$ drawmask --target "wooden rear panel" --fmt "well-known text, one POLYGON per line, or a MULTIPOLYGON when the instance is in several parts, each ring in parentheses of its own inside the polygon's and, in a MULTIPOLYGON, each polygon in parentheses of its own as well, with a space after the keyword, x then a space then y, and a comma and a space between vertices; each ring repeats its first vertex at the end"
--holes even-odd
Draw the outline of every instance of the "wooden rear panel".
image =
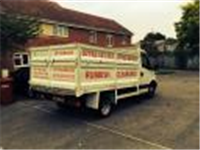
POLYGON ((76 67, 77 63, 76 62, 77 54, 76 47, 72 46, 60 45, 61 46, 57 46, 43 47, 31 49, 31 77, 30 82, 32 85, 36 85, 45 86, 49 88, 56 88, 71 89, 75 90, 76 71, 76 67))

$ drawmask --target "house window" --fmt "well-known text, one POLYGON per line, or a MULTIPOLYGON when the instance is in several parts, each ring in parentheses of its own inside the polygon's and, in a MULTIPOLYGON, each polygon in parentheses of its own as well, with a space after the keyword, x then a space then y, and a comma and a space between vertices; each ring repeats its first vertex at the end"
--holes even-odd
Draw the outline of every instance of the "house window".
POLYGON ((54 28, 54 32, 53 30, 54 34, 54 35, 59 36, 67 37, 66 36, 68 37, 68 27, 67 27, 63 25, 55 25, 54 28))
POLYGON ((113 47, 113 43, 114 43, 113 39, 113 35, 110 34, 106 36, 107 44, 108 47, 113 47))
POLYGON ((13 56, 14 69, 15 68, 28 67, 29 65, 28 54, 26 53, 15 53, 13 56))
POLYGON ((53 34, 54 25, 53 24, 43 23, 42 23, 40 27, 40 35, 44 35, 47 36, 45 35, 52 36, 53 34))
POLYGON ((122 45, 126 45, 127 44, 127 40, 126 36, 123 36, 122 39, 122 45))
POLYGON ((97 43, 97 32, 95 31, 90 31, 89 36, 89 42, 92 43, 97 43))

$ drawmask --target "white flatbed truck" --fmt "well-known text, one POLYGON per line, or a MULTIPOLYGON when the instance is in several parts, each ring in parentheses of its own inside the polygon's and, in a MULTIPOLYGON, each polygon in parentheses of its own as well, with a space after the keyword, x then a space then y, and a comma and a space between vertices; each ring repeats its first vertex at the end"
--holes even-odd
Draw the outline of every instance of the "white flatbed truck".
POLYGON ((30 88, 33 91, 44 94, 56 101, 59 106, 67 104, 74 104, 77 106, 83 105, 90 108, 97 109, 102 116, 106 116, 110 115, 113 106, 117 104, 119 100, 145 93, 152 97, 154 95, 157 85, 155 73, 151 68, 147 57, 144 51, 135 46, 120 48, 105 48, 76 43, 74 44, 52 46, 48 46, 34 47, 30 48, 30 88))

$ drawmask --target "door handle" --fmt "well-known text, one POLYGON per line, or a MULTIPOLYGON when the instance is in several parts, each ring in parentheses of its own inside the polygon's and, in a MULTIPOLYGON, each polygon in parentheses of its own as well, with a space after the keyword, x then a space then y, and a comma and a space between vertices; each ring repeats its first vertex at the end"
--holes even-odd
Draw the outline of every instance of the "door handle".
POLYGON ((140 76, 143 77, 144 76, 144 72, 140 72, 140 76))

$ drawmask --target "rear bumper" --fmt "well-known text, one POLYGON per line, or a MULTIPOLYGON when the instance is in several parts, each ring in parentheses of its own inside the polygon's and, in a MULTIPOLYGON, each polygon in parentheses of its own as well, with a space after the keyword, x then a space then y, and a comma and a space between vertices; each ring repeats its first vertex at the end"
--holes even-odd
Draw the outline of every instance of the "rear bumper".
POLYGON ((68 89, 58 88, 52 87, 54 88, 49 87, 34 85, 35 86, 31 86, 30 89, 31 90, 43 93, 55 95, 62 96, 74 96, 76 95, 75 90, 68 89))

